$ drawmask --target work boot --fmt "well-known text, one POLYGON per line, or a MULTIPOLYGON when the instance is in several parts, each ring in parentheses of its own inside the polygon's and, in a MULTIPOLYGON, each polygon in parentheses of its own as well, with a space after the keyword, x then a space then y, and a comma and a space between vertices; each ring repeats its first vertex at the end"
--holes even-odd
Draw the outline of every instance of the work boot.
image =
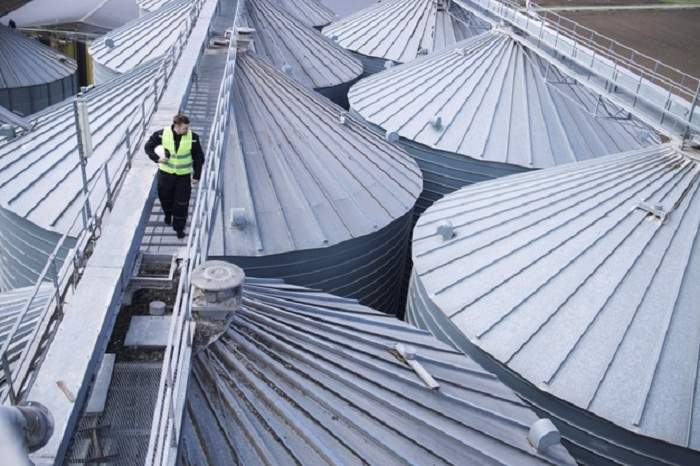
POLYGON ((172 223, 172 214, 165 214, 165 216, 164 221, 166 225, 171 225, 172 223))
POLYGON ((183 239, 185 238, 185 234, 184 230, 175 230, 178 239, 183 239))

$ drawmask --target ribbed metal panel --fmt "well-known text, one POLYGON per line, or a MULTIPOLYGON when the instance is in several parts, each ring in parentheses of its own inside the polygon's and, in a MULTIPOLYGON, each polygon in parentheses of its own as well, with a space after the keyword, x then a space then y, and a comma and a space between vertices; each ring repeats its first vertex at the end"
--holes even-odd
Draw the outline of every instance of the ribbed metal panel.
POLYGON ((352 82, 361 76, 363 72, 362 64, 348 52, 333 43, 309 26, 305 25, 287 12, 273 0, 246 0, 243 20, 249 26, 256 29, 254 40, 254 48, 257 55, 305 86, 311 88, 331 88, 352 82))
POLYGON ((229 127, 229 149, 223 161, 223 176, 227 181, 212 238, 210 256, 246 258, 246 266, 265 268, 267 276, 290 276, 301 283, 332 282, 344 277, 357 277, 357 270, 372 268, 383 271, 383 278, 372 274, 373 286, 365 287, 367 279, 343 285, 346 294, 367 300, 381 293, 401 269, 396 260, 385 247, 403 250, 407 214, 411 212, 422 186, 420 170, 410 157, 350 118, 344 123, 339 122, 344 110, 297 83, 250 54, 240 54, 234 82, 232 109, 236 109, 229 127), (320 269, 333 269, 326 278, 302 278, 320 269), (245 227, 234 227, 231 220, 234 215, 245 220, 245 227), (347 254, 352 252, 366 258, 362 265, 347 254))
POLYGON ((638 148, 660 142, 651 130, 586 90, 580 85, 568 81, 555 68, 547 66, 540 58, 513 39, 509 30, 496 30, 462 43, 443 53, 399 67, 361 81, 350 89, 349 98, 352 111, 383 131, 397 132, 405 148, 417 159, 425 178, 425 192, 421 199, 422 207, 461 186, 531 169, 548 167, 638 148))
POLYGON ((248 279, 242 307, 221 339, 195 358, 187 403, 180 450, 179 465, 225 464, 229 465, 300 464, 442 465, 446 464, 487 465, 575 464, 560 444, 540 455, 527 441, 528 428, 538 418, 511 391, 469 358, 443 344, 425 332, 352 301, 288 286, 248 279), (397 358, 393 346, 399 342, 416 349, 418 362, 441 384, 438 390, 429 390, 407 364, 397 358))
POLYGON ((121 27, 114 30, 94 41, 89 49, 90 54, 96 63, 117 73, 125 73, 150 60, 161 57, 169 52, 191 19, 193 0, 175 0, 166 4, 161 8, 133 20, 121 27), (111 42, 113 47, 106 45, 111 42))
MULTIPOLYGON (((29 286, 36 283, 61 237, 55 233, 44 229, 0 206, 0 293, 15 288, 29 286)), ((73 243, 69 240, 65 247, 58 251, 56 264, 58 268, 73 243)))
POLYGON ((146 13, 151 12, 157 10, 165 5, 173 2, 178 0, 137 0, 137 3, 141 11, 146 13))
POLYGON ((122 73, 113 70, 106 66, 94 61, 93 64, 93 78, 94 82, 99 84, 107 82, 121 75, 122 73))
POLYGON ((100 30, 105 31, 117 28, 134 18, 138 17, 138 7, 135 1, 115 0, 62 0, 58 6, 56 0, 31 0, 21 7, 13 11, 0 19, 5 23, 12 18, 20 27, 43 26, 61 27, 67 25, 74 29, 93 33, 100 30))
POLYGON ((577 448, 573 451, 586 463, 601 464, 608 460, 629 464, 698 464, 700 460, 700 409, 697 404, 700 325, 698 276, 700 269, 700 168, 697 159, 664 145, 468 187, 441 199, 423 214, 414 230, 413 250, 414 272, 408 307, 409 319, 483 361, 532 403, 550 413, 577 448), (437 231, 449 222, 456 236, 446 240, 437 231))
POLYGON ((334 12, 323 4, 318 0, 272 0, 305 24, 311 27, 319 28, 330 24, 336 17, 334 12))
POLYGON ((22 115, 37 112, 74 94, 76 90, 76 75, 77 65, 75 61, 29 37, 13 29, 0 25, 0 105, 22 115))
MULTIPOLYGON (((30 117, 35 126, 33 130, 14 139, 0 142, 0 196, 3 206, 43 228, 63 233, 68 230, 80 207, 83 187, 73 106, 73 98, 30 117)), ((152 91, 159 64, 156 60, 105 84, 97 86, 86 93, 92 141, 94 152, 87 162, 86 173, 91 184, 96 183, 95 176, 104 162, 110 160, 110 174, 117 173, 117 160, 112 167, 112 155, 118 150, 126 152, 126 146, 122 143, 127 127, 135 128, 138 123, 143 121, 142 112, 144 106, 148 113, 154 104, 152 91)), ((96 188, 95 197, 104 195, 102 188, 96 188)), ((98 186, 105 186, 101 181, 98 186)))
MULTIPOLYGON (((13 369, 20 351, 28 344, 32 333, 40 323, 41 312, 53 293, 53 287, 48 284, 40 287, 12 342, 8 348, 8 359, 13 369)), ((34 292, 33 286, 0 293, 0 346, 4 345, 10 333, 18 318, 25 308, 28 300, 34 292)), ((3 370, 0 374, 0 393, 4 393, 8 389, 3 370)))
POLYGON ((470 13, 446 0, 387 0, 366 8, 345 18, 339 20, 323 29, 323 34, 338 42, 340 46, 364 56, 405 63, 451 46, 460 41, 482 33, 490 28, 489 24, 475 17, 470 13))

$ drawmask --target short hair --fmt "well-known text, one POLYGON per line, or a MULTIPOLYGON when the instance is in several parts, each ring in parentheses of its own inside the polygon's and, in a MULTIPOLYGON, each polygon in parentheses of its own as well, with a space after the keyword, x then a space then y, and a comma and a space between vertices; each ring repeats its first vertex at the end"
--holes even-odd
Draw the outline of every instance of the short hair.
POLYGON ((173 118, 173 123, 174 125, 183 124, 190 124, 190 120, 188 116, 182 113, 177 113, 173 118))

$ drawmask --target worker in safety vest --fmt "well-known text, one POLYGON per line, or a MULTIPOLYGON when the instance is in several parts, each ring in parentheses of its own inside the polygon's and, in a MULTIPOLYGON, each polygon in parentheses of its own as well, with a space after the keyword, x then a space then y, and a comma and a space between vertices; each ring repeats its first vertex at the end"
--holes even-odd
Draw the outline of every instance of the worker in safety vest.
POLYGON ((190 120, 185 114, 177 114, 173 119, 173 124, 152 134, 145 146, 145 151, 152 160, 159 164, 159 168, 157 184, 158 195, 165 217, 164 221, 168 225, 172 225, 179 239, 184 238, 191 190, 197 183, 200 177, 204 158, 199 136, 190 130, 190 120))

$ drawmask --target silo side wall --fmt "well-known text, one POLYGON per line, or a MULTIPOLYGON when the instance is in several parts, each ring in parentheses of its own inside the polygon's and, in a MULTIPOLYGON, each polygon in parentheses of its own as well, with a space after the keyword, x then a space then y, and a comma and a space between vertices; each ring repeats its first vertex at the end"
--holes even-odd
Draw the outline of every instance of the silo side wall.
POLYGON ((290 283, 323 291, 345 297, 358 299, 361 303, 385 312, 395 314, 399 310, 400 294, 400 287, 406 260, 406 253, 410 239, 410 227, 412 223, 412 210, 375 233, 340 243, 331 247, 293 252, 260 257, 223 257, 242 267, 248 276, 266 278, 280 278, 290 283))
POLYGON ((77 76, 75 73, 58 80, 44 84, 19 88, 10 88, 0 89, 0 105, 10 110, 23 116, 27 116, 40 111, 48 107, 72 96, 77 92, 77 76))

